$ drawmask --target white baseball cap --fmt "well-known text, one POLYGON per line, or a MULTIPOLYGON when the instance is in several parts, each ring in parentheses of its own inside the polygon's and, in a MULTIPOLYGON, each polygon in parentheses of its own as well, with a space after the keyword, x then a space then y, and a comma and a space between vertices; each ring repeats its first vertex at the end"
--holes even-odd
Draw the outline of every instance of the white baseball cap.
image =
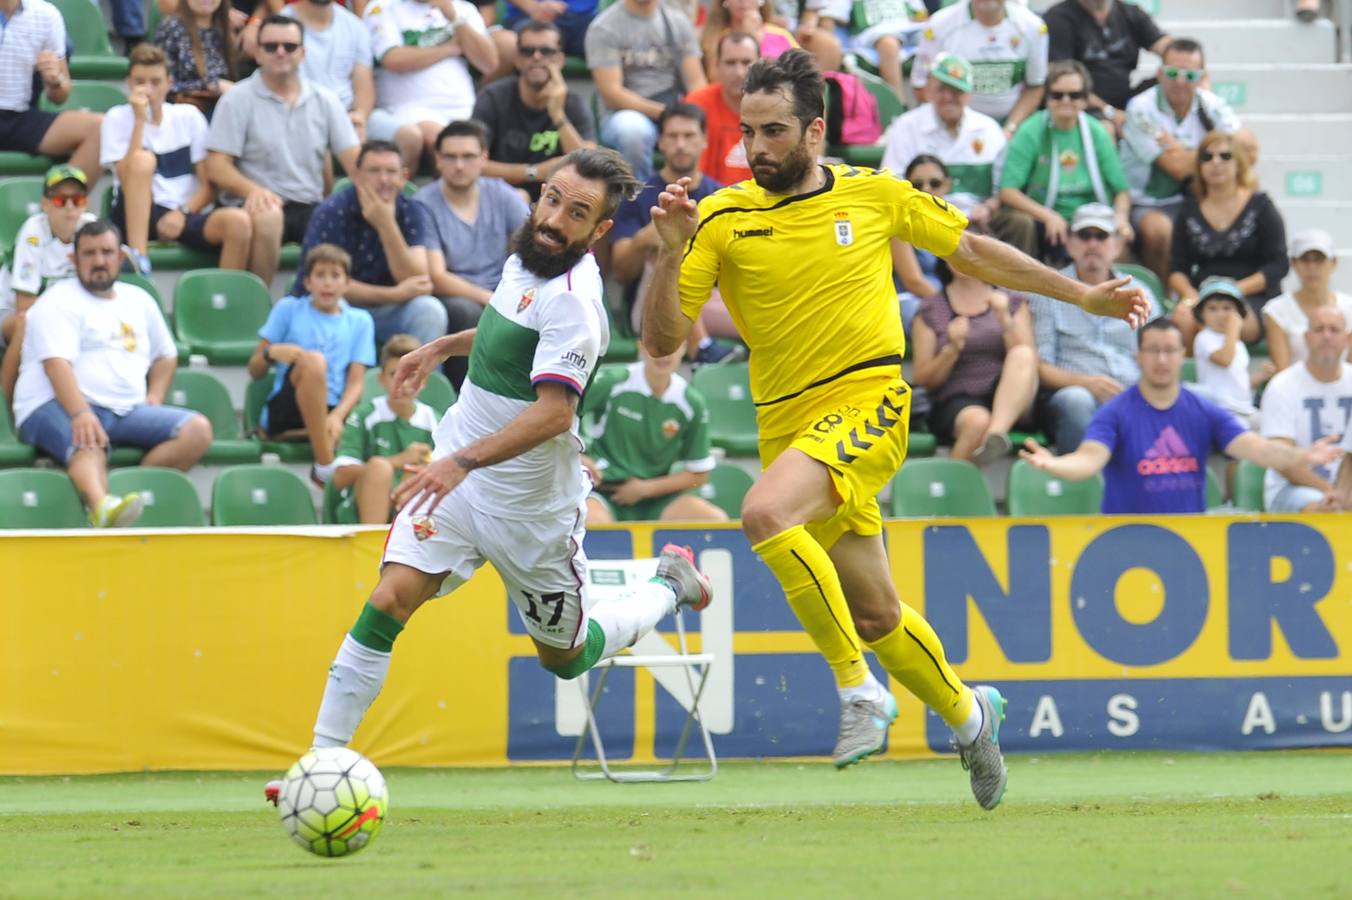
POLYGON ((1291 238, 1290 253, 1291 258, 1298 259, 1307 252, 1316 251, 1331 259, 1336 257, 1336 251, 1333 237, 1327 232, 1320 229, 1310 229, 1298 233, 1291 238))

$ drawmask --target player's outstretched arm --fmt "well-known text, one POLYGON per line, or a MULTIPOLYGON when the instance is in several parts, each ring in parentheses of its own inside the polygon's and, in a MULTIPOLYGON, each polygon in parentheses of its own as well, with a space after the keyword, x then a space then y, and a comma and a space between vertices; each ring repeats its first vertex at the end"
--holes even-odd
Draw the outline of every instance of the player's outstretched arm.
POLYGON ((1085 285, 1044 265, 1011 246, 995 239, 965 232, 960 239, 958 247, 946 260, 955 270, 995 285, 1027 293, 1036 293, 1076 305, 1093 314, 1122 319, 1137 327, 1145 323, 1150 313, 1150 302, 1141 288, 1128 288, 1129 278, 1113 279, 1098 285, 1085 285))
POLYGON ((414 477, 405 479, 391 497, 399 510, 409 503, 413 513, 430 512, 441 499, 457 487, 472 470, 496 464, 520 455, 572 428, 578 396, 562 384, 545 382, 536 385, 537 399, 499 430, 441 459, 422 467, 405 467, 414 477))
POLYGON ((426 384, 430 374, 452 356, 468 356, 471 351, 476 329, 469 329, 440 337, 401 357, 393 377, 391 392, 393 396, 407 398, 416 396, 426 384))
POLYGON ((672 354, 685 345, 693 323, 682 313, 680 305, 680 277, 682 257, 685 245, 694 234, 698 225, 696 204, 687 194, 690 178, 681 178, 658 196, 658 205, 652 208, 652 220, 661 242, 654 264, 654 276, 652 280, 642 328, 642 344, 650 356, 663 357, 672 354))
POLYGON ((1032 438, 1027 438, 1023 449, 1019 451, 1019 456, 1035 467, 1056 477, 1072 481, 1089 479, 1102 470, 1110 458, 1110 452, 1104 444, 1090 440, 1082 441, 1080 447, 1071 454, 1056 456, 1032 438))

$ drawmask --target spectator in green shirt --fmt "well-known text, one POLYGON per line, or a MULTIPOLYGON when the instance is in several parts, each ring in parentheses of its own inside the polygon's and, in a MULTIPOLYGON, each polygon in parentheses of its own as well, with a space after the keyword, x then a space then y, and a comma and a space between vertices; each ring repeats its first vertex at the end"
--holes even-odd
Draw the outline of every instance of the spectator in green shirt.
POLYGON ((706 482, 715 462, 711 454, 707 408, 703 397, 676 370, 682 360, 683 350, 657 360, 642 352, 640 361, 628 366, 603 368, 585 394, 582 416, 590 420, 588 456, 582 457, 596 487, 588 500, 587 525, 635 521, 727 521, 726 512, 692 492, 706 482))
POLYGON ((1065 242, 1070 222, 1079 206, 1094 202, 1114 207, 1120 233, 1129 244, 1133 236, 1130 221, 1131 199, 1129 185, 1108 128, 1086 113, 1088 99, 1093 91, 1092 79, 1084 65, 1076 60, 1061 60, 1050 65, 1048 75, 1047 108, 1028 117, 1011 138, 1001 179, 999 199, 1003 205, 1032 216, 1037 221, 1044 255, 1053 261, 1066 259, 1065 242))
POLYGON ((348 416, 338 445, 331 484, 340 494, 335 518, 338 523, 384 524, 392 519, 391 494, 408 465, 422 465, 431 461, 433 435, 439 418, 432 408, 414 398, 400 398, 389 394, 400 358, 421 345, 411 334, 393 335, 382 349, 378 379, 387 394, 363 401, 348 416))

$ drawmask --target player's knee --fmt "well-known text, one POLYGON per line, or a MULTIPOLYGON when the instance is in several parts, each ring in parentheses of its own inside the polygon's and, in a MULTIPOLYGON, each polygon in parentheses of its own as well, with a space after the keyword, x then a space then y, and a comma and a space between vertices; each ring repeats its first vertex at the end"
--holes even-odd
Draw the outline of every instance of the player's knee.
POLYGON ((581 652, 582 648, 578 648, 568 655, 551 653, 547 653, 541 648, 538 659, 542 667, 556 676, 565 680, 571 680, 575 679, 590 669, 592 665, 585 659, 585 654, 581 652))
POLYGON ((743 503, 742 516, 743 527, 750 541, 754 544, 763 542, 788 529, 794 524, 776 499, 767 494, 757 492, 753 489, 747 496, 743 503))

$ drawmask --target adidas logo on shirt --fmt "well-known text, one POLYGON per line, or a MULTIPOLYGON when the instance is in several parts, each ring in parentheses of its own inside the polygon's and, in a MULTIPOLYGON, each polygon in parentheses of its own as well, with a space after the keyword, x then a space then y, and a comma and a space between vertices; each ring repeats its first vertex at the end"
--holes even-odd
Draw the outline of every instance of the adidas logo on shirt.
POLYGON ((1144 476, 1195 473, 1199 471, 1199 463, 1173 426, 1166 426, 1160 433, 1151 447, 1137 465, 1138 474, 1144 476))

